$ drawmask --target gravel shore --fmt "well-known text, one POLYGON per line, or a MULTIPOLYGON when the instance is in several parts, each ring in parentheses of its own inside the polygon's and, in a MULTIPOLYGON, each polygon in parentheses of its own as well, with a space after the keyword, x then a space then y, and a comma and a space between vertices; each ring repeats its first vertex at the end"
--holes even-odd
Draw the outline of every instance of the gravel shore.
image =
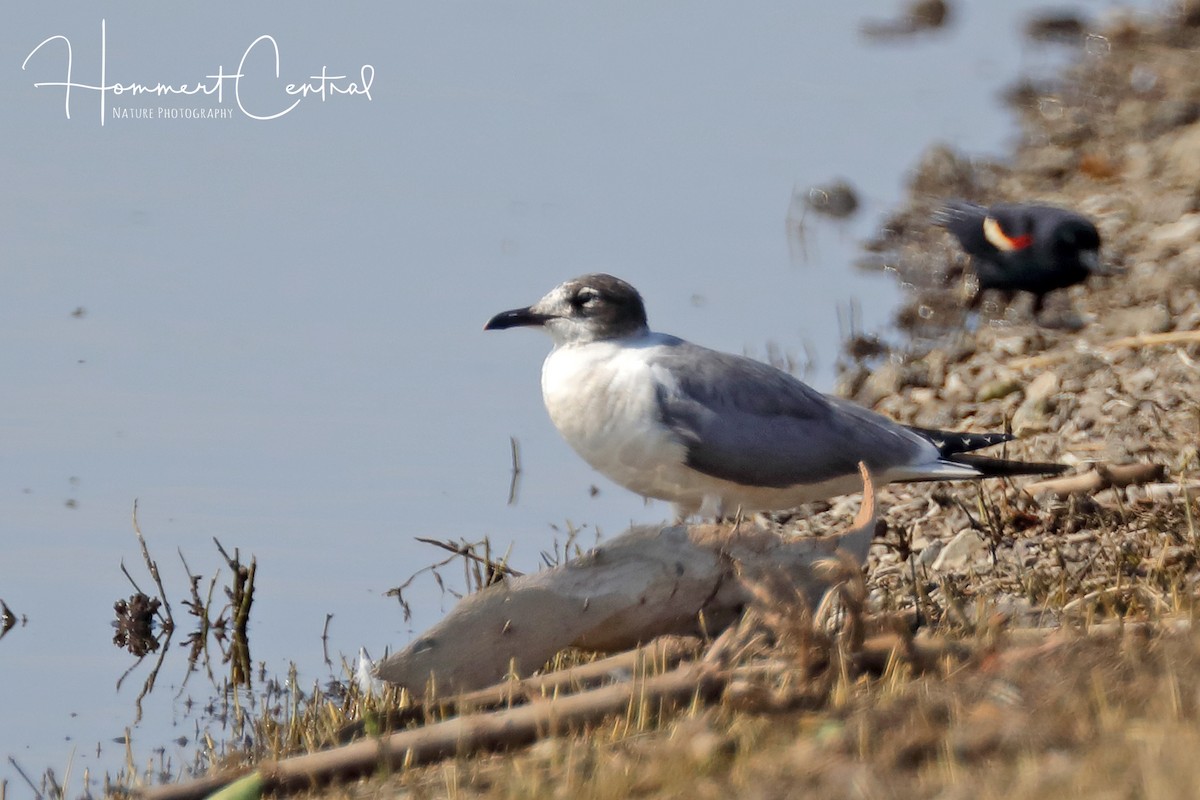
MULTIPOLYGON (((1099 465, 1156 464, 1164 468, 1144 485, 1031 496, 1020 487, 1031 482, 890 487, 881 494, 892 546, 874 548, 870 570, 875 600, 882 608, 919 604, 934 618, 964 599, 985 598, 1003 608, 1040 617, 1097 603, 1127 612, 1131 605, 1159 611, 1189 605, 1199 579, 1193 513, 1180 498, 1196 492, 1200 410, 1200 57, 1200 3, 1192 2, 1160 17, 1113 17, 1085 39, 1079 61, 1055 86, 1017 86, 1008 97, 1021 121, 1022 136, 1010 163, 983 161, 938 144, 930 148, 913 171, 906 202, 889 217, 868 247, 871 261, 900 280, 907 298, 896 317, 899 344, 869 337, 850 342, 837 392, 900 421, 925 427, 979 431, 1012 430, 1020 438, 1006 447, 1009 457, 1070 463, 1082 474, 1099 465), (967 260, 950 236, 930 220, 934 211, 949 197, 981 202, 1040 202, 1072 208, 1092 218, 1103 236, 1102 260, 1110 274, 1049 297, 1043 326, 1033 323, 1030 295, 1020 295, 1009 305, 989 296, 978 316, 966 314, 967 260)), ((851 501, 840 501, 827 513, 840 520, 851 513, 851 501)), ((809 518, 817 530, 827 514, 809 518)))

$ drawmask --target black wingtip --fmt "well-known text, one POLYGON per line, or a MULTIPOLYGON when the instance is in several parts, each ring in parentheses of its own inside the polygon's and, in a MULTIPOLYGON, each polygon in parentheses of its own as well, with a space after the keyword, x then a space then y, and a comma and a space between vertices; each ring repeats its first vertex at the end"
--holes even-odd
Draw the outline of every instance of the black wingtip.
POLYGON ((954 432, 911 426, 906 426, 911 430, 932 442, 938 449, 940 457, 952 459, 957 454, 964 453, 1005 443, 1016 439, 1012 434, 1004 433, 984 433, 954 432))

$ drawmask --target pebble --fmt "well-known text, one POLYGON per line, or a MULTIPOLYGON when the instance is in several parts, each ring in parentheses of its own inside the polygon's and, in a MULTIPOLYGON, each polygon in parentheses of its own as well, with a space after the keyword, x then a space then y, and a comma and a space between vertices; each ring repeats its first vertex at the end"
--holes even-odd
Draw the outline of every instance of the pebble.
POLYGON ((987 545, 977 532, 969 528, 961 531, 952 538, 941 550, 932 563, 932 568, 936 571, 959 571, 964 569, 989 551, 987 545))
POLYGON ((971 390, 961 376, 956 373, 952 373, 946 379, 941 394, 943 399, 949 402, 961 402, 970 399, 972 394, 971 390))
POLYGON ((944 546, 941 540, 934 540, 919 551, 918 561, 922 565, 928 567, 932 567, 938 559, 940 554, 943 550, 944 546))
POLYGON ((909 394, 909 400, 918 405, 925 406, 936 400, 936 391, 933 389, 922 387, 912 389, 909 394))
POLYGON ((1029 433, 1047 430, 1049 426, 1049 413, 1052 409, 1052 397, 1057 392, 1059 384, 1057 375, 1053 372, 1048 371, 1041 374, 1026 387, 1024 399, 1015 412, 1012 421, 1013 432, 1020 436, 1029 433))
POLYGON ((718 757, 731 754, 736 748, 735 742, 728 737, 720 735, 710 730, 704 730, 693 735, 687 740, 686 747, 688 754, 693 761, 699 764, 706 764, 718 757))
POLYGON ((857 402, 869 408, 873 407, 885 398, 895 396, 903 386, 904 378, 904 371, 901 365, 894 361, 889 361, 878 368, 864 380, 857 393, 857 402))
POLYGON ((1165 332, 1172 329, 1173 323, 1170 312, 1161 304, 1113 309, 1102 318, 1102 323, 1108 334, 1114 337, 1131 336, 1165 332))
POLYGON ((1169 174, 1176 176, 1185 184, 1190 183, 1194 185, 1200 178, 1200 160, 1196 155, 1200 150, 1200 125, 1192 124, 1179 130, 1178 138, 1165 151, 1166 168, 1172 170, 1169 174))
POLYGON ((1151 255, 1160 258, 1170 254, 1181 252, 1196 243, 1200 241, 1200 213, 1193 213, 1180 218, 1173 223, 1157 226, 1149 236, 1149 243, 1151 247, 1151 255))
POLYGON ((1152 367, 1146 367, 1128 376, 1125 380, 1126 386, 1136 392, 1141 393, 1145 392, 1158 378, 1158 370, 1152 367))
POLYGON ((1157 194, 1141 209, 1142 219, 1160 226, 1151 237, 1160 236, 1170 239, 1175 233, 1163 231, 1182 221, 1189 215, 1195 216, 1197 198, 1194 191, 1176 191, 1157 194))
POLYGON ((992 380, 981 385, 976 396, 976 402, 986 402, 1001 399, 1021 389, 1022 385, 1021 381, 1014 377, 1005 377, 992 380))
POLYGON ((1050 399, 1059 387, 1059 380, 1056 373, 1048 371, 1041 374, 1026 387, 1023 405, 1031 407, 1041 411, 1047 411, 1050 405, 1050 399))
POLYGON ((1169 99, 1162 102, 1149 121, 1147 127, 1150 132, 1159 135, 1173 128, 1190 125, 1200 118, 1200 105, 1193 100, 1181 99, 1169 99))
POLYGON ((1069 172, 1073 172, 1078 160, 1078 155, 1074 148, 1055 146, 1036 149, 1027 156, 1026 163, 1022 166, 1032 172, 1039 173, 1048 178, 1060 178, 1069 172))
POLYGON ((1029 352, 1029 341, 1027 337, 1023 336, 1011 336, 1009 337, 997 338, 994 342, 995 349, 1004 354, 1017 357, 1022 356, 1029 352))

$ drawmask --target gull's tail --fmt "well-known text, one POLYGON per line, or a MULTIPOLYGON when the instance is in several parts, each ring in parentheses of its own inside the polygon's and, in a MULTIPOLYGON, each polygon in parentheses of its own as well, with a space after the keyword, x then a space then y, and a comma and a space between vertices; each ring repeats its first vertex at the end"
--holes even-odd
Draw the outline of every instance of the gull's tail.
POLYGON ((1030 475, 1060 474, 1068 469, 1068 465, 1046 462, 1028 462, 959 453, 946 459, 952 463, 972 468, 978 471, 981 477, 1000 477, 1030 475))
POLYGON ((943 462, 973 469, 982 477, 995 477, 1029 475, 1058 474, 1068 470, 1068 465, 1045 462, 1026 462, 971 454, 972 451, 1015 440, 1013 435, 1006 433, 976 433, 954 432, 908 426, 911 430, 932 442, 938 449, 943 462))

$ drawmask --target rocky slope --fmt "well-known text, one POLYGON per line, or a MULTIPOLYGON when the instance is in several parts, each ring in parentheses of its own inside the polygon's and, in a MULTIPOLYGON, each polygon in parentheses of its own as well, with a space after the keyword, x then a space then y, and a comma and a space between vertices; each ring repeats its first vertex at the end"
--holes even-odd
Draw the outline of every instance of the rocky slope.
MULTIPOLYGON (((1102 600, 1162 609, 1189 604, 1198 578, 1194 514, 1179 498, 1198 477, 1197 445, 1200 440, 1200 57, 1200 3, 1193 2, 1155 19, 1114 18, 1086 38, 1082 58, 1055 87, 1020 86, 1009 96, 1022 120, 1022 138, 1010 163, 983 162, 940 145, 930 149, 913 172, 907 202, 890 216, 868 250, 908 291, 895 323, 904 341, 879 353, 875 342, 849 342, 847 353, 871 353, 871 360, 851 360, 842 373, 839 392, 898 420, 922 426, 977 431, 1012 429, 1020 439, 1007 447, 1010 457, 1066 462, 1085 472, 1093 464, 1155 463, 1166 467, 1157 485, 1033 498, 1012 485, 890 487, 885 496, 892 547, 876 548, 872 569, 876 601, 884 605, 924 604, 935 617, 962 597, 985 597, 1003 607, 1045 613, 1102 600), (1033 323, 1028 294, 1005 307, 997 297, 984 302, 979 319, 965 313, 966 257, 930 216, 947 197, 983 203, 1036 201, 1069 207, 1092 217, 1101 233, 1107 275, 1049 297, 1043 326, 1033 323)), ((843 502, 829 513, 841 518, 851 509, 843 502)))

